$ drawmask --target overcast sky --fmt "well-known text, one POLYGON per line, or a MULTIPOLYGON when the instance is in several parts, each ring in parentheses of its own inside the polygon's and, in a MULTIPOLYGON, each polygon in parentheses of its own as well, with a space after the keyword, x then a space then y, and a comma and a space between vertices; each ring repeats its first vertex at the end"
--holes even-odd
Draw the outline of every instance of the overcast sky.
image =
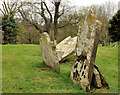
MULTIPOLYGON (((99 4, 103 3, 108 2, 110 1, 116 3, 117 5, 120 0, 68 0, 72 5, 83 6, 87 6, 95 4, 99 4)), ((23 1, 40 1, 38 0, 20 0, 23 1)), ((1 2, 3 0, 0 0, 0 4, 1 2)), ((7 1, 11 1, 9 0, 4 0, 7 1)), ((15 0, 10 0, 13 1, 15 0)), ((67 0, 62 0, 65 1, 67 0)), ((0 6, 1 8, 1 3, 0 6)), ((48 0, 44 0, 46 1, 48 0)), ((57 1, 58 0, 56 0, 56 1, 57 1)))
MULTIPOLYGON (((84 6, 89 6, 95 4, 100 4, 111 1, 112 2, 115 4, 116 4, 116 8, 118 8, 118 3, 120 0, 68 0, 70 3, 69 4, 73 6, 79 6, 77 7, 84 6)), ((40 1, 38 0, 20 0, 23 1, 40 1)), ((3 0, 0 0, 0 8, 2 8, 1 2, 2 3, 1 1, 3 0)), ((9 0, 4 0, 7 1, 11 1, 9 0)), ((65 1, 66 1, 66 0, 62 0, 65 1)), ((15 0, 11 0, 13 1, 15 0)), ((46 1, 48 0, 44 0, 46 1)))
POLYGON ((69 0, 71 4, 79 6, 87 6, 95 4, 100 4, 111 1, 112 2, 116 3, 114 4, 118 4, 118 3, 120 0, 69 0))

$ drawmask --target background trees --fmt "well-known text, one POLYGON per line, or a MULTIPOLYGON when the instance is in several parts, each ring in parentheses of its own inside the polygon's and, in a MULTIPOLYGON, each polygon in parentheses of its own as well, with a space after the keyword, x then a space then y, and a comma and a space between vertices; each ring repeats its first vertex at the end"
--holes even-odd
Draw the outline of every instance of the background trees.
POLYGON ((18 26, 15 21, 14 16, 17 10, 17 2, 11 3, 7 2, 6 4, 5 0, 2 5, 3 9, 4 10, 0 9, 0 10, 2 13, 3 14, 2 19, 2 30, 4 31, 3 44, 12 44, 16 43, 17 39, 16 41, 16 37, 18 34, 18 26))
POLYGON ((100 32, 100 38, 99 41, 101 45, 102 43, 102 46, 106 46, 110 44, 110 36, 108 35, 108 31, 109 19, 114 15, 115 11, 115 6, 114 2, 109 2, 111 1, 104 3, 105 4, 97 5, 93 5, 92 4, 91 9, 96 16, 98 20, 100 20, 102 24, 101 28, 99 32, 100 32))
POLYGON ((51 40, 55 40, 57 39, 58 31, 58 20, 62 15, 63 13, 64 15, 64 8, 63 6, 61 13, 59 7, 60 7, 61 1, 62 0, 58 0, 58 2, 52 2, 50 3, 54 6, 50 7, 52 8, 50 9, 45 1, 41 0, 40 2, 35 2, 33 3, 29 2, 20 4, 23 6, 18 9, 20 13, 23 18, 31 23, 40 33, 45 32, 46 32, 50 35, 51 39, 51 40), (39 22, 37 21, 38 19, 36 21, 36 16, 39 17, 40 20, 41 18, 44 20, 41 20, 43 22, 39 22), (24 10, 23 8, 24 6, 24 10))
POLYGON ((104 3, 106 4, 96 5, 92 5, 87 7, 81 6, 83 7, 77 7, 77 8, 73 6, 68 4, 65 0, 65 3, 64 0, 56 0, 59 2, 54 2, 50 1, 48 2, 41 0, 40 1, 34 2, 14 2, 10 3, 6 2, 3 2, 3 9, 0 9, 3 15, 3 19, 2 21, 4 33, 4 44, 7 43, 22 43, 26 44, 26 43, 38 44, 39 42, 39 33, 43 32, 47 32, 50 36, 52 41, 53 40, 57 40, 57 42, 59 42, 68 36, 72 36, 73 37, 77 35, 77 32, 80 20, 86 16, 90 9, 91 11, 92 9, 93 14, 95 14, 98 20, 100 20, 102 23, 102 27, 100 31, 100 37, 99 41, 102 46, 108 46, 111 40, 110 35, 108 35, 108 30, 109 20, 113 15, 115 11, 115 7, 114 3, 110 2, 104 3))
POLYGON ((118 10, 116 14, 113 16, 111 20, 109 20, 109 25, 110 23, 109 28, 109 34, 111 37, 113 42, 120 41, 120 10, 118 10))
POLYGON ((12 15, 9 19, 8 21, 7 17, 9 17, 7 15, 3 17, 2 20, 2 26, 3 24, 2 29, 4 31, 4 35, 3 42, 4 40, 3 44, 15 44, 17 42, 16 37, 17 36, 19 31, 18 30, 18 25, 16 23, 14 18, 13 17, 12 15))
POLYGON ((39 44, 40 34, 38 30, 36 30, 36 28, 30 24, 28 24, 30 23, 24 20, 20 20, 18 21, 17 19, 17 22, 19 26, 19 33, 17 37, 18 42, 16 43, 21 44, 39 44), (20 21, 21 21, 21 22, 20 23, 20 21))

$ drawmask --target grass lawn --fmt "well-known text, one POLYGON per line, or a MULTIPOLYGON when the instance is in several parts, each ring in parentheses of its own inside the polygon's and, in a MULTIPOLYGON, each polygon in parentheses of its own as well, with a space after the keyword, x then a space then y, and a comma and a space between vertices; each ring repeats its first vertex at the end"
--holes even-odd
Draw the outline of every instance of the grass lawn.
MULTIPOLYGON (((2 48, 2 86, 3 88, 2 89, 3 93, 86 93, 86 92, 82 90, 81 86, 77 84, 73 84, 73 83, 70 79, 71 65, 72 67, 73 60, 73 56, 70 56, 65 63, 62 63, 60 64, 61 72, 60 74, 56 73, 55 71, 48 68, 43 61, 39 45, 3 45, 2 48)), ((99 47, 98 50, 97 54, 96 63, 100 70, 103 74, 105 78, 109 84, 110 87, 109 92, 116 93, 118 92, 118 48, 116 47, 99 47)), ((102 92, 98 90, 97 92, 101 92, 100 93, 102 92)))

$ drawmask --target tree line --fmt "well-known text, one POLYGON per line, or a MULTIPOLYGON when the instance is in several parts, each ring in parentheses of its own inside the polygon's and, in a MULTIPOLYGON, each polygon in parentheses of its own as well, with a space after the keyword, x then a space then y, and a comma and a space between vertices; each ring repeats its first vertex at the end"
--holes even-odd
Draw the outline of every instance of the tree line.
POLYGON ((57 2, 53 1, 46 2, 43 0, 42 0, 39 2, 21 2, 17 0, 18 1, 12 2, 7 2, 3 1, 2 5, 3 9, 0 9, 0 10, 2 13, 2 22, 3 38, 2 43, 5 44, 39 44, 40 33, 45 32, 47 32, 50 36, 51 40, 56 40, 57 42, 58 43, 66 37, 68 36, 72 36, 73 37, 77 35, 77 32, 80 20, 86 16, 89 12, 89 10, 92 10, 92 13, 96 15, 97 19, 101 21, 102 23, 101 29, 98 31, 100 32, 100 36, 99 43, 103 45, 101 46, 106 46, 110 44, 110 42, 112 42, 119 41, 120 33, 119 23, 120 21, 120 11, 117 11, 116 15, 115 12, 115 5, 111 2, 106 2, 105 4, 97 5, 92 5, 88 7, 84 7, 84 6, 77 8, 77 9, 73 6, 68 5, 67 2, 62 1, 64 0, 58 0, 57 2))

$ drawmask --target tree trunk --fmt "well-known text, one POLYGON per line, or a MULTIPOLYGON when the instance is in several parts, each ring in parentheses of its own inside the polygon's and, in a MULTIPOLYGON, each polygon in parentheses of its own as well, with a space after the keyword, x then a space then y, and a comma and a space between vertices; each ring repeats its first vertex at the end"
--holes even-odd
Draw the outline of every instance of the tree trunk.
POLYGON ((55 2, 55 9, 54 22, 54 34, 55 40, 57 40, 58 30, 57 31, 58 25, 58 15, 59 17, 58 13, 59 15, 59 10, 60 2, 55 2))

